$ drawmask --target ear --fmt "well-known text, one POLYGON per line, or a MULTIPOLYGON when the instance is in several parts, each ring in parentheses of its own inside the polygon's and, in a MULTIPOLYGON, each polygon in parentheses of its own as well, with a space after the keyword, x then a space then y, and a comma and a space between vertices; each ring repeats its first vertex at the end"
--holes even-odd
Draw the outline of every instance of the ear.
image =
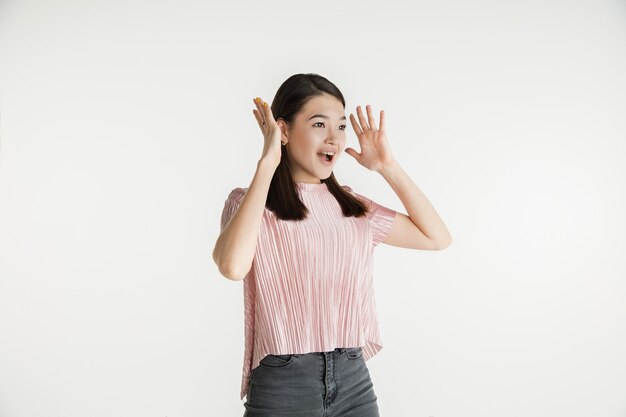
POLYGON ((281 131, 281 141, 284 142, 288 142, 289 125, 287 123, 284 119, 280 118, 276 120, 276 121, 281 131))

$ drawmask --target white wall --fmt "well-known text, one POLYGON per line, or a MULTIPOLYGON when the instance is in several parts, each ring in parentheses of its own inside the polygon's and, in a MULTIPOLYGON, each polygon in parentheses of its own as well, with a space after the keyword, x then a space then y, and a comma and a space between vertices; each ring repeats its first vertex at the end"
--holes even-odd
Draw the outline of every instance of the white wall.
MULTIPOLYGON (((626 415, 626 266, 622 258, 626 245, 626 121, 626 6, 618 0, 310 2, 114 1, 5 1, 0 10, 0 411, 2 417, 149 417, 239 416, 245 411, 239 393, 243 354, 243 284, 222 278, 211 258, 224 200, 232 188, 249 186, 263 144, 252 110, 255 95, 271 101, 279 85, 293 73, 316 72, 336 83, 347 99, 346 114, 365 104, 385 110, 391 148, 398 161, 433 203, 452 233, 455 243, 443 252, 415 251, 384 245, 378 247, 375 262, 376 295, 384 349, 368 362, 382 416, 488 417, 621 416, 626 415)), ((335 172, 339 181, 398 211, 407 212, 384 179, 343 154, 335 172)), ((354 132, 348 124, 348 146, 359 147, 354 132)))

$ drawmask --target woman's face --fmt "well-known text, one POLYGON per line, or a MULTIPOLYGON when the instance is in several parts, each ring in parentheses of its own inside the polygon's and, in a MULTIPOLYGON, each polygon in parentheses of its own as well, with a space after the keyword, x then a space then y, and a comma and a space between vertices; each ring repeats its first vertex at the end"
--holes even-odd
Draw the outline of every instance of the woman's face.
POLYGON ((286 150, 291 160, 292 175, 295 182, 320 183, 320 179, 327 179, 331 174, 333 168, 346 146, 346 136, 345 132, 347 120, 341 102, 333 96, 326 94, 310 98, 288 129, 283 130, 287 138, 286 150), (325 151, 335 152, 329 162, 326 156, 319 154, 325 151))

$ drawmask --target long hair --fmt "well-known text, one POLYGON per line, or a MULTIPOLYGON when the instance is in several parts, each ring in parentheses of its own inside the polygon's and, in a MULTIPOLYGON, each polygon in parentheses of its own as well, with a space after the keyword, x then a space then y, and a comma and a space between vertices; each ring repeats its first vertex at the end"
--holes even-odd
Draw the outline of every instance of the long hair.
MULTIPOLYGON (((308 100, 316 96, 327 94, 334 96, 340 101, 345 109, 345 101, 341 92, 334 84, 324 77, 314 73, 294 74, 283 82, 277 91, 271 106, 275 120, 281 118, 289 124, 293 122, 296 116, 302 109, 308 100)), ((272 178, 266 202, 266 208, 274 212, 277 218, 284 220, 301 220, 307 217, 308 209, 301 200, 297 191, 297 186, 293 178, 291 170, 291 161, 285 147, 281 145, 281 160, 272 178)), ((338 184, 333 172, 329 177, 321 180, 339 203, 345 217, 361 217, 368 211, 365 204, 338 184)))

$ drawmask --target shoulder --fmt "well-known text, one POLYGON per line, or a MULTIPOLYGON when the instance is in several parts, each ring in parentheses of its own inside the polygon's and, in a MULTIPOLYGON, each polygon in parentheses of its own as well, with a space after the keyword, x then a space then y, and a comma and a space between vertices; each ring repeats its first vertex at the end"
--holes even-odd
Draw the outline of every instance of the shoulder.
POLYGON ((342 188, 350 193, 354 195, 355 194, 356 194, 350 186, 346 185, 341 185, 342 188))
POLYGON ((342 188, 358 199, 367 202, 365 203, 369 203, 369 199, 363 195, 353 190, 352 187, 351 187, 347 185, 341 185, 342 188))
POLYGON ((232 189, 227 198, 229 200, 240 201, 246 193, 248 189, 248 188, 237 187, 237 188, 232 189))

